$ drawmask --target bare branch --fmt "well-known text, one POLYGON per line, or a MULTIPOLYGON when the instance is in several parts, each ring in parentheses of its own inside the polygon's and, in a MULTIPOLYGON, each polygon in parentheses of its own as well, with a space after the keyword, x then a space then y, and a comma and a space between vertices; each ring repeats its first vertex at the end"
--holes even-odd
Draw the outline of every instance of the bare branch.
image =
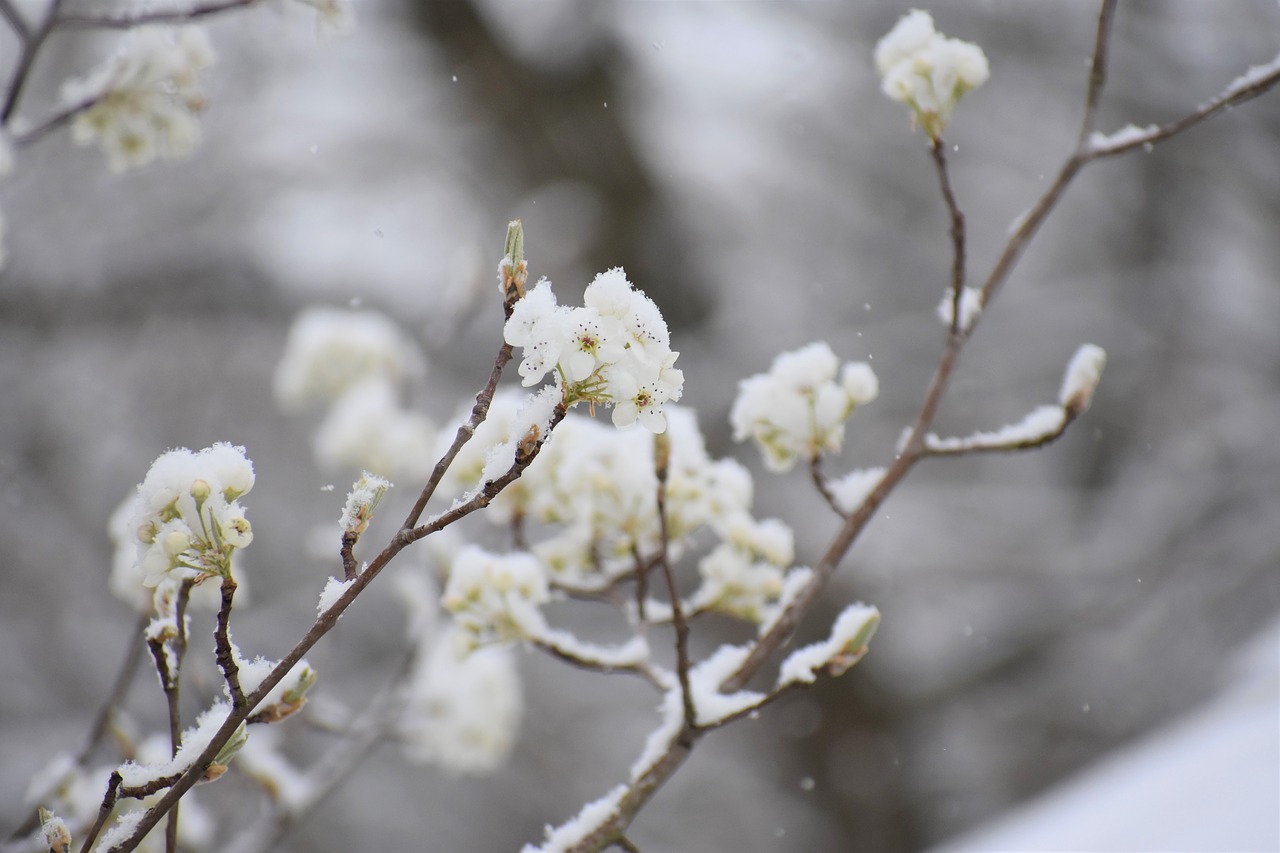
POLYGON ((823 468, 822 457, 818 452, 810 460, 809 468, 812 482, 823 499, 839 517, 843 519, 847 517, 847 513, 843 510, 831 489, 823 468))
POLYGON ((1226 109, 1264 94, 1280 83, 1280 55, 1270 63, 1253 68, 1230 85, 1217 96, 1182 118, 1161 126, 1152 126, 1145 131, 1118 134, 1113 141, 1105 136, 1094 136, 1086 140, 1080 155, 1087 161, 1110 157, 1129 152, 1137 148, 1146 148, 1167 140, 1205 121, 1226 109))
POLYGON ((203 752, 193 760, 192 764, 140 820, 132 835, 114 850, 123 853, 134 849, 156 824, 201 777, 204 770, 252 711, 318 641, 332 629, 341 615, 399 552, 412 543, 485 506, 531 464, 566 413, 562 405, 555 409, 545 435, 530 448, 529 452, 519 456, 506 474, 489 484, 472 500, 419 527, 401 530, 348 587, 339 599, 321 615, 303 637, 262 681, 254 692, 243 698, 243 704, 234 706, 203 752))
POLYGON ((127 29, 148 24, 171 24, 184 23, 238 9, 254 6, 262 0, 214 0, 182 9, 162 10, 98 15, 86 14, 71 14, 59 17, 55 26, 74 28, 127 29))
POLYGON ((235 711, 241 710, 247 703, 239 682, 239 670, 229 632, 229 622, 234 596, 237 586, 233 578, 228 575, 222 578, 221 591, 222 603, 218 614, 215 632, 216 661, 223 674, 235 711))
MULTIPOLYGON (((459 426, 453 443, 437 463, 403 525, 407 529, 415 527, 444 475, 462 448, 470 439, 479 425, 485 420, 504 367, 511 360, 513 353, 512 345, 504 343, 499 352, 485 386, 477 396, 470 416, 467 422, 459 426)), ((510 311, 509 304, 506 312, 509 317, 510 311)))
POLYGON ((1083 147, 1094 129, 1098 107, 1106 81, 1111 31, 1118 0, 1103 0, 1099 15, 1085 105, 1077 147, 1083 147))
MULTIPOLYGON (((13 115, 39 51, 55 26, 63 0, 51 0, 45 17, 35 29, 28 28, 22 40, 19 57, 2 104, 0 104, 0 126, 7 126, 13 115)), ((6 1, 6 6, 9 10, 4 16, 12 22, 20 19, 6 1), (9 18, 9 12, 13 12, 14 18, 9 18)))
POLYGON ((89 853, 93 846, 94 842, 109 818, 118 798, 118 792, 122 783, 122 777, 118 771, 113 771, 109 778, 108 785, 96 819, 87 833, 79 853, 89 853))
POLYGON ((952 266, 951 277, 952 313, 950 332, 953 336, 959 332, 962 322, 961 300, 964 292, 966 273, 966 237, 965 218, 959 207, 952 188, 945 153, 945 141, 939 136, 931 140, 930 150, 936 169, 942 195, 951 219, 950 234, 952 241, 952 266))

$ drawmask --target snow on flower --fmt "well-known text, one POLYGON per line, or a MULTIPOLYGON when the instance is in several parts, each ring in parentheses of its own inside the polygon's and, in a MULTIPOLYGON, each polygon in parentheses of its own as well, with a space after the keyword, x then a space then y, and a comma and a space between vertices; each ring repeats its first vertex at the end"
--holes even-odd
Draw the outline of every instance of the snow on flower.
MULTIPOLYGON (((120 600, 139 613, 161 613, 164 608, 157 606, 155 602, 173 600, 177 593, 177 580, 170 578, 162 579, 153 590, 145 585, 146 573, 138 557, 138 541, 135 534, 136 490, 118 505, 108 521, 108 536, 114 547, 109 584, 110 591, 120 600)), ((190 590, 188 608, 215 612, 221 605, 221 577, 208 578, 190 590)), ((248 602, 250 586, 242 570, 242 552, 237 548, 231 555, 231 575, 237 579, 236 605, 243 606, 248 602)))
POLYGON ((794 559, 794 537, 789 527, 775 519, 757 521, 740 512, 720 529, 724 541, 699 561, 698 568, 702 581, 691 602, 696 610, 716 610, 748 621, 757 622, 763 618, 769 605, 782 592, 785 567, 794 559))
POLYGON ((252 531, 238 498, 250 490, 254 482, 253 468, 242 447, 219 443, 198 452, 183 448, 163 453, 152 465, 135 496, 130 524, 137 547, 136 565, 146 586, 155 587, 164 577, 204 579, 231 576, 233 555, 252 541, 252 531))
POLYGON ((156 158, 185 158, 200 140, 200 127, 196 117, 205 102, 196 85, 199 73, 214 63, 215 56, 204 29, 195 26, 171 27, 150 26, 133 29, 124 36, 118 52, 86 78, 66 84, 62 97, 70 106, 87 105, 72 121, 71 136, 79 144, 97 143, 106 155, 110 168, 117 172, 147 164, 156 158))
POLYGON ((620 267, 599 274, 585 290, 583 307, 560 306, 545 278, 516 303, 503 331, 508 344, 521 347, 523 356, 518 371, 527 387, 536 384, 552 371, 564 404, 613 405, 613 425, 625 429, 638 423, 654 434, 666 430, 665 404, 679 400, 683 389, 683 372, 674 366, 679 354, 670 349, 669 331, 656 305, 642 293, 633 289, 620 267))
POLYGON ((458 551, 453 561, 442 599, 443 607, 453 614, 457 623, 459 641, 464 647, 473 648, 489 642, 509 642, 539 635, 545 631, 545 622, 539 608, 550 598, 545 572, 537 559, 528 553, 495 554, 469 544, 458 551))
POLYGON ((930 13, 914 9, 902 17, 891 31, 878 42, 874 56, 876 68, 882 79, 882 90, 889 98, 907 104, 915 117, 931 138, 937 139, 949 121, 959 100, 966 93, 982 85, 989 77, 988 61, 981 48, 974 44, 946 37, 936 31, 930 13))
POLYGON ((504 763, 515 744, 523 711, 522 689, 512 649, 494 645, 459 654, 459 646, 470 641, 458 635, 459 628, 450 625, 429 639, 429 650, 422 658, 406 684, 406 701, 395 728, 409 760, 433 764, 457 773, 476 774, 490 773, 504 763))
POLYGON ((878 382, 870 366, 863 363, 846 364, 837 383, 838 359, 826 343, 818 342, 795 351, 782 353, 774 361, 769 372, 742 379, 730 416, 736 442, 752 438, 760 449, 769 468, 778 472, 788 471, 798 459, 809 460, 824 452, 838 452, 843 443, 845 422, 857 407, 873 400, 878 394, 878 382))
POLYGON ((364 532, 377 506, 392 484, 384 478, 365 472, 349 492, 340 521, 340 528, 345 532, 360 534, 364 532))

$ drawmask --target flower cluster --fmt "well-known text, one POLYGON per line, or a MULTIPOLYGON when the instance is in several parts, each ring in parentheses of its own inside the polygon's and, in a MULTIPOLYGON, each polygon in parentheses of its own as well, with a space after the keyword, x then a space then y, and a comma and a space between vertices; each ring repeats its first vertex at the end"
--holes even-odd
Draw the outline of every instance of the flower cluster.
POLYGON ((502 764, 513 749, 523 711, 521 686, 512 648, 493 646, 477 649, 469 654, 459 654, 459 646, 469 646, 469 639, 460 637, 456 626, 450 625, 429 639, 429 650, 409 678, 406 688, 406 701, 395 728, 409 760, 434 764, 458 773, 473 774, 489 773, 502 764))
POLYGON ((843 444, 845 423, 856 407, 872 401, 878 394, 878 380, 868 364, 860 362, 847 363, 840 370, 837 358, 826 343, 821 342, 778 355, 768 373, 756 375, 742 381, 730 415, 735 440, 754 439, 763 454, 766 465, 773 471, 788 471, 799 457, 809 461, 825 452, 838 452, 843 444))
POLYGON ((913 10, 901 18, 893 29, 877 43, 874 56, 875 63, 882 80, 882 90, 889 98, 909 105, 915 118, 932 139, 938 139, 951 117, 958 102, 963 95, 985 83, 989 76, 988 61, 981 48, 974 44, 946 37, 936 31, 929 12, 913 10))
POLYGON ((67 83, 62 97, 74 107, 85 105, 72 122, 72 138, 79 144, 97 143, 106 155, 110 168, 116 172, 147 164, 158 157, 175 158, 185 157, 200 140, 200 128, 196 116, 205 103, 196 86, 198 73, 213 64, 215 56, 204 30, 193 25, 179 28, 142 27, 129 31, 117 53, 85 79, 67 83))
POLYGON ((423 378, 427 363, 415 343, 388 318, 376 312, 317 307, 302 312, 291 326, 283 355, 274 374, 275 399, 285 409, 295 411, 316 403, 327 407, 327 413, 314 438, 314 450, 319 461, 326 467, 364 469, 384 477, 422 478, 430 470, 436 431, 428 417, 406 408, 401 401, 404 387, 423 378))
POLYGON ((671 350, 668 328, 655 303, 642 293, 635 291, 620 267, 598 275, 585 290, 583 307, 558 306, 549 282, 544 279, 516 303, 503 333, 510 345, 522 347, 524 357, 518 369, 525 386, 535 385, 552 370, 566 406, 581 402, 613 406, 613 423, 622 429, 637 423, 658 434, 667 428, 663 405, 681 398, 684 374, 673 366, 679 355, 671 350))
MULTIPOLYGON (((600 589, 635 571, 662 548, 662 529, 657 510, 658 479, 655 470, 655 439, 645 431, 621 431, 572 413, 557 426, 553 438, 521 476, 496 497, 485 517, 501 525, 520 524, 529 551, 537 558, 551 582, 565 589, 600 589)), ((665 498, 668 556, 675 562, 709 532, 714 545, 698 563, 701 585, 692 595, 691 608, 715 610, 757 622, 780 591, 785 570, 794 557, 792 531, 777 520, 756 520, 751 513, 753 489, 750 473, 736 460, 710 458, 693 411, 674 405, 667 410, 666 442, 669 448, 665 498)), ((525 429, 527 403, 515 392, 498 392, 486 418, 442 482, 442 494, 470 491, 483 481, 486 461, 525 429)))
POLYGON ((165 579, 230 577, 233 555, 252 541, 252 530, 238 499, 254 487, 254 470, 242 447, 219 443, 198 452, 183 448, 167 452, 156 459, 136 494, 132 525, 137 544, 137 563, 146 586, 154 587, 165 579))
POLYGON ((527 553, 494 554, 472 544, 460 549, 453 559, 442 601, 443 606, 454 615, 458 629, 458 645, 461 650, 469 650, 489 642, 508 642, 541 635, 546 627, 539 607, 550 599, 545 573, 538 561, 527 553))

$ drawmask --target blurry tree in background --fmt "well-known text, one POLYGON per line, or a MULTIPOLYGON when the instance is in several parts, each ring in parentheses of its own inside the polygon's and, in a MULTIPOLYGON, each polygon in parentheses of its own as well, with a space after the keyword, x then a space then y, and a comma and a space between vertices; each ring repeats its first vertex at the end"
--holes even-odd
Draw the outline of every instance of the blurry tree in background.
MULTIPOLYGON (((359 471, 316 472, 299 423, 273 410, 270 375, 296 310, 313 302, 381 308, 418 336, 432 367, 415 396, 439 423, 484 381, 496 339, 493 236, 517 214, 529 235, 530 266, 567 291, 620 264, 668 317, 712 456, 739 455, 756 473, 756 509, 795 525, 798 563, 814 563, 831 532, 829 512, 803 476, 774 477, 731 445, 727 418, 739 379, 765 370, 775 354, 823 338, 843 361, 867 359, 881 377, 881 400, 861 415, 841 464, 880 465, 917 408, 941 347, 934 309, 950 277, 949 223, 922 134, 879 91, 872 46, 907 9, 902 3, 733 4, 491 0, 357 4, 358 28, 347 38, 315 37, 314 8, 272 3, 206 21, 220 59, 201 75, 203 141, 190 157, 115 175, 63 128, 17 153, 17 168, 0 183, 6 265, 0 279, 0 539, 7 591, 0 601, 0 814, 6 827, 20 823, 26 782, 57 748, 80 742, 132 629, 129 611, 108 595, 110 512, 164 448, 242 443, 257 463, 249 601, 235 635, 244 648, 282 653, 315 617, 313 593, 335 569, 333 553, 299 556, 314 522, 335 515, 335 496, 359 471)), ((917 850, 990 816, 1211 695, 1231 652, 1280 611, 1280 452, 1268 426, 1280 422, 1280 209, 1280 106, 1264 97, 1155 148, 1089 167, 1048 222, 962 359, 936 429, 954 436, 1016 420, 1057 385, 1063 363, 1082 339, 1105 346, 1110 367, 1088 418, 1044 453, 931 461, 883 509, 800 632, 800 644, 823 636, 842 603, 862 598, 886 614, 872 655, 850 675, 780 701, 761 717, 712 736, 634 824, 640 849, 917 850)), ((290 838, 291 849, 422 848, 422 824, 439 850, 514 849, 617 783, 655 719, 650 692, 523 656, 528 710, 511 764, 494 776, 460 779, 410 766, 385 743, 290 838)), ((971 271, 980 278, 1076 140, 1095 17, 1076 3, 932 3, 939 27, 986 49, 993 80, 970 97, 947 135, 951 176, 968 225, 971 271)), ((1280 11, 1273 2, 1121 2, 1098 129, 1173 121, 1279 50, 1280 11)), ((392 597, 372 592, 310 657, 335 695, 375 694, 388 670, 387 635, 402 631, 392 597)), ((110 55, 113 35, 67 27, 45 43, 16 114, 34 128, 58 110, 60 86, 110 55)), ((697 656, 738 637, 727 622, 702 625, 697 656)), ((254 805, 213 785, 200 798, 217 810, 254 805)), ((314 758, 331 742, 310 730, 296 748, 314 758)), ((132 696, 128 712, 152 720, 156 696, 132 696)), ((0 57, 8 75, 20 42, 3 30, 0 57)), ((43 4, 13 0, 2 5, 36 21, 43 4)), ((65 13, 95 13, 95 4, 66 0, 65 13)))

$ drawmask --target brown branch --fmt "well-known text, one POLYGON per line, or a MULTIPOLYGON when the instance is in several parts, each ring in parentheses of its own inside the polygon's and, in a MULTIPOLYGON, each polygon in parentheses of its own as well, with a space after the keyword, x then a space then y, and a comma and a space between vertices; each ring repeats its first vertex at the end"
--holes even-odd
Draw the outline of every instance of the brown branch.
POLYGON ((0 17, 4 18, 17 37, 21 40, 28 39, 30 32, 30 27, 10 0, 0 0, 0 17))
POLYGON ((623 664, 615 664, 582 656, 560 645, 550 638, 542 637, 529 639, 530 645, 549 654, 559 660, 580 669, 603 674, 625 674, 638 675, 661 689, 664 688, 662 681, 652 668, 645 663, 623 664))
POLYGON ((102 800, 96 820, 87 833, 79 853, 89 853, 93 846, 94 842, 109 818, 118 800, 118 792, 122 783, 122 777, 118 771, 113 771, 109 778, 107 789, 102 800))
POLYGON ((149 24, 183 23, 241 8, 249 8, 262 0, 212 0, 212 2, 200 3, 186 9, 160 10, 141 12, 98 15, 84 14, 71 14, 59 17, 55 26, 75 28, 129 29, 149 24))
POLYGON ((554 412, 546 434, 525 454, 519 457, 505 475, 487 484, 484 490, 469 502, 417 528, 401 530, 348 587, 339 599, 319 617, 303 637, 262 681, 255 691, 244 698, 243 705, 234 706, 225 721, 191 765, 141 819, 130 837, 113 849, 113 853, 125 853, 134 849, 157 823, 202 776, 204 771, 250 713, 319 640, 331 630, 341 615, 399 552, 412 543, 485 506, 507 485, 514 481, 536 457, 566 412, 561 405, 554 412))
POLYGON ((840 507, 839 503, 831 489, 823 468, 821 453, 816 453, 810 460, 809 470, 812 482, 823 499, 838 516, 843 519, 847 517, 847 513, 840 507))
POLYGON ((666 581, 672 610, 672 619, 675 636, 677 677, 680 685, 684 719, 683 734, 694 730, 697 726, 697 715, 690 683, 689 625, 684 616, 681 598, 669 557, 669 528, 666 510, 666 489, 669 471, 670 451, 670 438, 664 434, 655 434, 654 439, 655 472, 657 481, 656 502, 660 533, 658 564, 666 581))
MULTIPOLYGON (((503 370, 514 354, 512 345, 504 343, 499 352, 485 386, 477 396, 468 421, 459 427, 453 443, 437 463, 403 525, 407 529, 415 527, 444 475, 462 448, 470 439, 479 425, 485 420, 503 370)), ((505 312, 509 316, 511 302, 505 312)))
MULTIPOLYGON (((770 628, 757 642, 739 668, 721 686, 722 691, 740 691, 760 668, 791 636, 863 529, 895 488, 923 456, 925 435, 935 418, 961 351, 977 325, 977 315, 963 327, 956 309, 942 354, 906 441, 894 461, 871 492, 838 530, 814 569, 813 577, 770 628)), ((694 731, 683 741, 675 742, 624 794, 615 813, 572 850, 578 853, 597 851, 617 839, 639 811, 686 760, 700 731, 694 731)), ((988 305, 1002 284, 1007 280, 1025 248, 1087 158, 1078 151, 1069 156, 1052 185, 1018 225, 982 288, 982 305, 988 305)), ((963 284, 963 219, 957 220, 953 197, 946 200, 952 215, 953 259, 952 284, 963 284)), ((1110 16, 1105 12, 1111 0, 1105 0, 1094 51, 1107 51, 1110 16)), ((935 142, 933 151, 946 196, 948 188, 944 163, 939 163, 940 146, 935 142)), ((1090 90, 1095 101, 1101 91, 1101 76, 1090 90)), ((1095 59, 1092 66, 1105 69, 1105 59, 1095 59)), ((953 298, 958 300, 963 290, 958 286, 953 298)))
POLYGON ((1106 81, 1111 31, 1118 0, 1103 0, 1099 15, 1088 83, 1085 107, 1078 139, 1077 148, 1084 147, 1095 126, 1098 107, 1106 81))
POLYGON ((953 445, 947 444, 941 445, 933 443, 939 439, 931 434, 927 436, 921 452, 921 457, 954 457, 986 453, 1006 453, 1037 449, 1052 443, 1062 436, 1082 411, 1064 407, 1063 420, 1058 428, 1049 433, 1019 441, 983 443, 977 440, 970 444, 962 443, 972 439, 963 439, 960 444, 953 445))
POLYGON ((218 614, 215 635, 216 652, 215 659, 223 674, 235 711, 239 711, 246 706, 247 702, 239 681, 239 669, 235 657, 235 650, 230 638, 229 629, 229 622, 234 596, 237 586, 233 578, 229 574, 222 578, 221 597, 222 603, 218 614))
POLYGON ((354 555, 354 548, 360 534, 355 531, 345 531, 342 536, 341 541, 340 555, 344 569, 344 580, 349 581, 355 578, 358 573, 358 565, 354 555))
MULTIPOLYGON (((0 104, 0 126, 7 126, 12 118, 39 51, 57 23, 58 13, 63 0, 50 0, 50 5, 42 22, 33 29, 27 28, 25 35, 19 33, 21 40, 19 57, 2 104, 0 104)), ((12 9, 14 17, 10 18, 11 24, 18 17, 12 9)))
POLYGON ((961 330, 962 322, 961 308, 966 276, 966 235, 965 218, 959 207, 952 188, 945 153, 945 142, 940 136, 931 139, 930 151, 938 176, 940 189, 951 220, 950 233, 952 240, 952 261, 951 284, 952 314, 949 333, 954 336, 961 330))
POLYGON ((1280 83, 1280 63, 1272 63, 1268 72, 1243 85, 1230 87, 1213 99, 1182 118, 1155 128, 1149 132, 1129 137, 1117 144, 1093 146, 1087 143, 1081 150, 1080 155, 1086 162, 1126 153, 1140 147, 1145 148, 1167 140, 1205 121, 1222 111, 1266 93, 1280 83))

